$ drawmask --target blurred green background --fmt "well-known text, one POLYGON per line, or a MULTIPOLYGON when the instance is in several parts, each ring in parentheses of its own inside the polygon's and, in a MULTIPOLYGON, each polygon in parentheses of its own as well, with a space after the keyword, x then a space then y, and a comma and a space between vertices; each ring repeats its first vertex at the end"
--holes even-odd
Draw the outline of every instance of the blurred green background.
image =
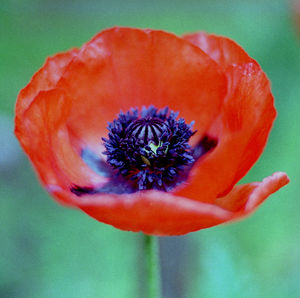
POLYGON ((35 71, 41 67, 47 56, 81 45, 100 30, 116 25, 164 29, 179 34, 202 30, 231 37, 244 47, 248 53, 260 63, 272 82, 278 115, 267 146, 261 158, 242 182, 260 180, 278 170, 287 171, 292 183, 268 199, 254 215, 241 222, 220 226, 179 237, 160 238, 164 297, 300 297, 300 208, 299 189, 300 167, 299 157, 300 147, 300 31, 298 36, 292 20, 292 10, 289 2, 278 0, 245 1, 231 0, 184 1, 176 0, 155 1, 37 0, 10 0, 0 2, 0 244, 0 297, 35 298, 61 297, 82 298, 104 297, 113 298, 146 297, 145 292, 144 260, 141 234, 120 231, 98 222, 78 211, 61 207, 53 201, 41 187, 27 159, 13 136, 13 118, 15 101, 19 90, 27 84, 35 71))

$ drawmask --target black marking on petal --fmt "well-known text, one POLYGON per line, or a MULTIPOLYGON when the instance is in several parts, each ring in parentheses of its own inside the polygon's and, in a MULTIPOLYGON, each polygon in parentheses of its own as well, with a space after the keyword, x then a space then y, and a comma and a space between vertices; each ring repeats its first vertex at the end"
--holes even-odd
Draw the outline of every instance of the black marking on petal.
POLYGON ((93 194, 97 193, 96 189, 93 187, 82 187, 77 185, 73 185, 70 187, 70 191, 74 194, 78 196, 80 196, 88 194, 93 194))
POLYGON ((218 140, 207 135, 205 135, 198 143, 193 149, 193 156, 195 160, 197 160, 207 153, 212 150, 217 146, 218 142, 218 140))
POLYGON ((74 194, 80 197, 80 196, 84 195, 105 194, 127 194, 135 192, 136 190, 134 186, 126 181, 123 177, 119 176, 112 176, 111 179, 107 183, 100 187, 96 186, 88 186, 90 187, 75 185, 75 184, 70 187, 70 191, 74 194))

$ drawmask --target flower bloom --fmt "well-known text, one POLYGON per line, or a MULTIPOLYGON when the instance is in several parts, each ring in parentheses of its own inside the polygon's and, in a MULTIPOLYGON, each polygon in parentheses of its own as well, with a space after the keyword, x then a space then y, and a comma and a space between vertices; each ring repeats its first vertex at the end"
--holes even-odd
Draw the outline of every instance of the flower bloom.
POLYGON ((261 154, 276 115, 268 79, 256 61, 249 57, 243 49, 230 39, 204 33, 197 33, 180 37, 161 31, 124 28, 114 28, 102 31, 80 49, 75 49, 50 57, 19 95, 16 106, 15 133, 34 166, 47 191, 63 204, 79 208, 94 218, 123 230, 138 231, 158 235, 179 235, 231 221, 248 215, 270 195, 290 181, 285 173, 277 172, 259 182, 242 185, 235 185, 248 171, 261 154))

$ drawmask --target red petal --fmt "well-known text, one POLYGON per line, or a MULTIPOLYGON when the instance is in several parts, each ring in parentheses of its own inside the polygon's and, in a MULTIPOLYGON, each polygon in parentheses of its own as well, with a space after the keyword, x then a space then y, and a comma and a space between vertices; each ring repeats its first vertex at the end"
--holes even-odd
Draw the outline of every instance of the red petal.
POLYGON ((61 77, 67 66, 70 62, 76 55, 78 51, 76 48, 65 53, 60 53, 52 57, 49 57, 44 65, 32 78, 30 82, 26 87, 21 90, 17 100, 16 109, 16 114, 17 118, 22 116, 22 115, 40 91, 45 91, 54 88, 56 84, 61 77))
POLYGON ((60 90, 51 90, 49 91, 41 91, 27 109, 23 115, 23 121, 16 125, 16 135, 20 141, 24 150, 28 154, 40 177, 44 184, 57 185, 64 187, 70 187, 71 183, 88 184, 106 182, 106 179, 97 175, 84 163, 79 154, 75 151, 70 143, 68 131, 65 125, 65 120, 69 115, 71 108, 71 100, 60 90))
MULTIPOLYGON (((263 72, 255 65, 248 64, 241 67, 232 69, 233 84, 235 84, 234 93, 229 95, 225 103, 220 119, 221 127, 217 129, 211 128, 212 134, 218 132, 217 136, 219 140, 218 146, 202 160, 198 160, 198 166, 194 167, 191 178, 185 188, 177 190, 176 194, 186 196, 204 201, 210 201, 231 189, 233 185, 243 177, 259 157, 266 143, 267 138, 276 114, 273 104, 273 98, 270 92, 269 84, 267 79, 263 72)), ((220 125, 217 121, 215 125, 220 125)))
POLYGON ((234 212, 234 218, 241 217, 246 215, 253 211, 270 195, 278 190, 285 185, 289 183, 289 178, 285 173, 281 172, 276 172, 271 176, 267 177, 261 182, 255 182, 243 185, 239 185, 234 187, 230 193, 225 196, 221 198, 217 199, 216 204, 221 207, 227 210, 234 212))
MULTIPOLYGON (((218 42, 224 47, 220 51, 225 58, 220 59, 226 68, 226 72, 228 79, 228 93, 223 106, 220 116, 207 133, 216 137, 219 141, 218 146, 202 160, 198 161, 198 167, 196 166, 186 187, 176 191, 177 195, 186 196, 204 201, 211 201, 227 192, 244 176, 261 154, 276 115, 269 82, 266 76, 256 62, 251 62, 240 65, 228 65, 228 63, 234 62, 233 58, 229 59, 231 55, 223 53, 226 49, 230 51, 232 45, 232 53, 236 53, 239 48, 241 52, 241 56, 237 54, 238 59, 237 62, 242 62, 247 59, 242 49, 226 38, 224 42, 218 42)), ((212 35, 213 42, 218 38, 212 35)), ((205 40, 209 40, 210 36, 207 36, 205 40)), ((217 37, 222 41, 223 37, 217 37)))
POLYGON ((251 212, 271 194, 288 183, 289 180, 285 173, 276 173, 271 176, 266 178, 261 182, 253 183, 245 185, 237 186, 226 197, 218 199, 218 205, 208 204, 169 194, 164 192, 152 191, 148 191, 125 195, 101 195, 87 196, 83 198, 79 198, 61 189, 53 187, 52 194, 64 202, 70 203, 78 207, 94 218, 100 221, 114 226, 122 230, 141 231, 148 234, 161 235, 179 235, 220 224, 231 220, 245 216, 251 212))
POLYGON ((219 64, 222 68, 226 69, 229 66, 233 64, 242 64, 254 61, 243 49, 232 40, 228 38, 221 36, 217 36, 212 34, 208 34, 204 32, 198 32, 198 33, 186 35, 182 37, 197 46, 206 53, 219 64))
POLYGON ((100 33, 90 42, 83 47, 77 58, 73 60, 65 72, 62 79, 58 84, 58 88, 63 88, 73 100, 73 110, 67 124, 75 135, 94 147, 99 145, 99 139, 107 133, 106 129, 107 121, 112 121, 121 110, 126 111, 133 107, 154 105, 160 108, 167 106, 176 111, 180 111, 180 116, 185 118, 187 122, 196 120, 195 128, 199 131, 199 136, 207 129, 218 113, 226 91, 226 84, 225 77, 213 60, 200 50, 188 42, 168 33, 157 31, 122 28, 114 28, 100 33))
POLYGON ((164 192, 154 191, 148 191, 125 195, 115 195, 111 194, 86 196, 83 198, 79 198, 66 191, 53 187, 52 195, 56 196, 63 202, 75 205, 94 218, 100 221, 114 226, 119 229, 158 235, 181 235, 193 231, 219 224, 229 219, 231 212, 225 210, 217 206, 203 203, 172 195, 164 192))

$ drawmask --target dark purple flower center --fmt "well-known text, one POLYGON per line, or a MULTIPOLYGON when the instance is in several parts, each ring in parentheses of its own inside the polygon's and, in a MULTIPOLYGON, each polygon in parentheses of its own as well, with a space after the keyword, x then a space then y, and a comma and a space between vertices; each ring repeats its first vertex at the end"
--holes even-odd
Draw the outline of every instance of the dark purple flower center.
POLYGON ((187 179, 189 172, 196 160, 215 147, 217 143, 215 139, 204 136, 198 144, 193 149, 189 144, 189 139, 197 132, 192 130, 193 121, 191 124, 186 124, 183 118, 177 119, 178 114, 166 108, 159 110, 151 105, 149 108, 143 108, 139 113, 138 109, 132 109, 124 114, 122 111, 114 121, 108 124, 108 138, 102 138, 106 150, 103 152, 107 157, 106 163, 93 155, 88 149, 82 150, 82 158, 88 165, 100 174, 111 178, 109 182, 103 188, 72 186, 71 191, 79 196, 84 194, 103 193, 128 193, 141 190, 154 189, 169 191, 187 179))
POLYGON ((191 148, 188 142, 190 137, 196 132, 191 131, 192 123, 188 126, 182 118, 177 120, 178 113, 165 109, 158 111, 155 107, 144 108, 140 114, 137 109, 132 110, 126 113, 120 113, 118 118, 108 125, 109 130, 108 139, 103 139, 106 148, 107 162, 120 174, 130 181, 137 190, 156 189, 167 191, 177 185, 177 179, 183 170, 194 162, 191 148))
POLYGON ((129 138, 131 137, 142 141, 146 144, 150 144, 151 143, 157 145, 159 144, 161 138, 164 133, 168 133, 171 131, 170 130, 167 123, 161 119, 152 117, 148 117, 146 118, 138 119, 129 124, 129 125, 126 129, 126 137, 129 138))

